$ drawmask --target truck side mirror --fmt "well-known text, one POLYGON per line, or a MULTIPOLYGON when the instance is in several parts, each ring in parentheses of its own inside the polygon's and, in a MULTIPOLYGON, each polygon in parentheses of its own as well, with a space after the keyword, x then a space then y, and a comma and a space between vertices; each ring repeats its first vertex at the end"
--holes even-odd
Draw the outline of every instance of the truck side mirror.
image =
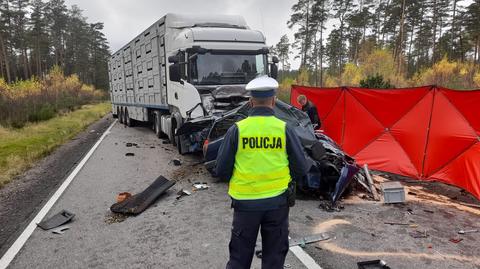
POLYGON ((175 63, 169 66, 169 77, 170 81, 181 82, 181 65, 177 63, 175 63))
POLYGON ((278 75, 278 68, 276 64, 275 65, 275 61, 274 63, 270 64, 270 76, 275 79, 277 79, 278 75))

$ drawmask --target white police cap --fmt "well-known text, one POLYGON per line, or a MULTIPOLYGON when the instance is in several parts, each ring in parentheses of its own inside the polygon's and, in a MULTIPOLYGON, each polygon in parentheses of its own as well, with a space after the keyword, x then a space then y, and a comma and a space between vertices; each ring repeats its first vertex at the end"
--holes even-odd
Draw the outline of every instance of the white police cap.
POLYGON ((260 97, 258 98, 267 97, 271 97, 275 95, 275 93, 279 86, 278 82, 274 79, 267 76, 263 76, 254 79, 247 84, 246 86, 246 90, 251 92, 251 96, 254 97, 260 97))

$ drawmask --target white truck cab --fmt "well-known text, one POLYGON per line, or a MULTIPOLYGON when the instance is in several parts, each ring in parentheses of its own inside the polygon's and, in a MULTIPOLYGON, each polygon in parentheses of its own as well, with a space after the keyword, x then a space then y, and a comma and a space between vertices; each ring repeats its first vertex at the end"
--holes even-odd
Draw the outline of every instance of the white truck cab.
POLYGON ((113 113, 123 123, 130 126, 136 121, 151 122, 154 130, 158 136, 166 135, 178 147, 181 153, 196 151, 201 149, 201 145, 196 145, 195 137, 175 136, 176 131, 183 123, 196 118, 225 112, 245 103, 249 97, 244 85, 257 76, 268 75, 276 78, 277 68, 275 64, 278 60, 273 56, 273 64, 268 62, 268 48, 263 34, 259 31, 251 30, 241 16, 219 15, 191 15, 167 14, 118 51, 111 56, 109 63, 110 87, 113 113))

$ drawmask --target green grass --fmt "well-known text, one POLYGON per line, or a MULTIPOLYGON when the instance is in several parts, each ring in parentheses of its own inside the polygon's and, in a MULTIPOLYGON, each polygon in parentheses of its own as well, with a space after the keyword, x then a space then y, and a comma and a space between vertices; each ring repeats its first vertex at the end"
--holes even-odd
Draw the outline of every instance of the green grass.
POLYGON ((62 115, 57 116, 49 120, 38 123, 30 124, 20 129, 9 129, 0 127, 0 188, 12 180, 17 175, 25 171, 33 165, 38 160, 52 152, 56 147, 64 143, 79 133, 92 123, 98 120, 111 110, 111 105, 108 103, 99 103, 101 104, 86 105, 75 111, 62 115))

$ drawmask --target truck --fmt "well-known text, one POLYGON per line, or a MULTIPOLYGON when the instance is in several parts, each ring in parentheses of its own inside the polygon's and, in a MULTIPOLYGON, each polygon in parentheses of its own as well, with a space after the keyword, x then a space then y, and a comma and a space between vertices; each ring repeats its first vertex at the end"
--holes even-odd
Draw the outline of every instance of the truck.
POLYGON ((269 49, 264 35, 259 31, 250 29, 242 16, 232 15, 189 15, 168 13, 110 56, 108 63, 110 90, 113 116, 118 118, 120 123, 130 126, 139 123, 150 126, 158 137, 168 139, 182 154, 202 150, 205 134, 202 128, 184 128, 180 135, 177 131, 188 122, 191 127, 196 123, 227 112, 248 102, 249 95, 244 86, 255 77, 267 75, 276 78, 278 71, 277 64, 278 60, 275 56, 269 57, 269 49))

